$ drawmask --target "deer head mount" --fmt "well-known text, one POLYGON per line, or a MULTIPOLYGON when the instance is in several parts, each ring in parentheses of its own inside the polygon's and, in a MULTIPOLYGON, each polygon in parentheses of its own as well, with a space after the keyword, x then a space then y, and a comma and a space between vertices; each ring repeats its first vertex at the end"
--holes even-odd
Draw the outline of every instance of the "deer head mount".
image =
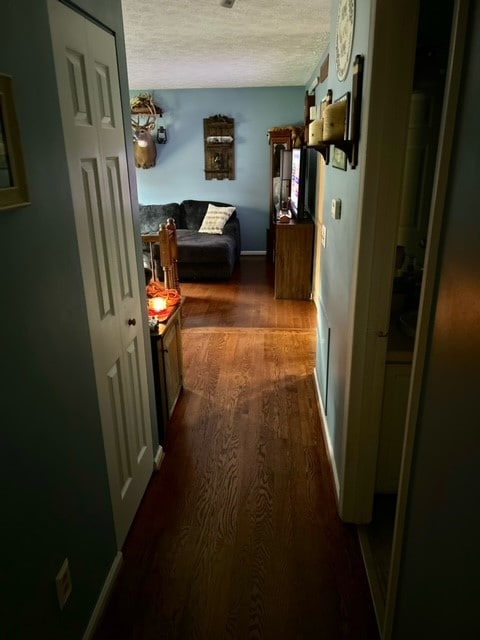
POLYGON ((139 115, 136 120, 131 119, 133 131, 135 162, 135 167, 147 169, 155 166, 157 153, 155 142, 150 133, 154 130, 156 125, 156 120, 155 116, 149 116, 146 122, 141 123, 139 115))

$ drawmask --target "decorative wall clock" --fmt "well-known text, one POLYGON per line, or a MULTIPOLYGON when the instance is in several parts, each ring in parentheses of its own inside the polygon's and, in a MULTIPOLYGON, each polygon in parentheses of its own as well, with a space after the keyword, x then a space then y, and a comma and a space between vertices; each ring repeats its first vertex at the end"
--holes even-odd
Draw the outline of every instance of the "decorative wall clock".
POLYGON ((335 47, 335 54, 337 78, 341 81, 345 80, 348 72, 353 42, 355 17, 355 0, 339 0, 337 19, 337 23, 335 47))

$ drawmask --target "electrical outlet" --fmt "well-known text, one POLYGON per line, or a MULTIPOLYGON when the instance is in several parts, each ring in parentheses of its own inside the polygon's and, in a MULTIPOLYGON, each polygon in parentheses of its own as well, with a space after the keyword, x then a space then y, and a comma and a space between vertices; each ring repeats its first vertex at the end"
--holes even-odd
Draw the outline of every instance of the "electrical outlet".
POLYGON ((63 563, 55 579, 57 594, 58 602, 60 608, 62 611, 72 591, 72 583, 69 565, 68 558, 66 558, 63 563))
POLYGON ((326 249, 326 242, 327 230, 325 226, 325 225, 322 224, 321 229, 321 243, 324 249, 325 247, 326 249))

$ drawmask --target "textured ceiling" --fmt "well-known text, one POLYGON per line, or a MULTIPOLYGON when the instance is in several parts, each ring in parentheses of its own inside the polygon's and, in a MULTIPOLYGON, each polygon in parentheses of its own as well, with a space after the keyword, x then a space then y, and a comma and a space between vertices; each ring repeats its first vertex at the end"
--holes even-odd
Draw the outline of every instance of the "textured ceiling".
POLYGON ((219 0, 122 0, 129 84, 130 89, 218 88, 303 85, 307 83, 322 55, 327 50, 330 28, 330 0, 236 0, 232 8, 222 7, 219 0))

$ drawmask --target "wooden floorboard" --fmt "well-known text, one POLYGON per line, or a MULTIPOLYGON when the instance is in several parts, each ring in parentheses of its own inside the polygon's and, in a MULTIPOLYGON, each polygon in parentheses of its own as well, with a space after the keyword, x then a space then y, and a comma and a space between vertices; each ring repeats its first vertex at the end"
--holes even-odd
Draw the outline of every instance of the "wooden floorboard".
POLYGON ((153 476, 125 544, 123 568, 94 640, 144 640, 291 640, 378 640, 376 623, 355 529, 342 523, 337 515, 332 478, 323 441, 313 379, 316 342, 316 310, 312 301, 274 301, 271 269, 263 257, 245 257, 230 283, 182 283, 182 294, 186 296, 183 319, 184 387, 168 429, 165 458, 159 471, 153 476))

